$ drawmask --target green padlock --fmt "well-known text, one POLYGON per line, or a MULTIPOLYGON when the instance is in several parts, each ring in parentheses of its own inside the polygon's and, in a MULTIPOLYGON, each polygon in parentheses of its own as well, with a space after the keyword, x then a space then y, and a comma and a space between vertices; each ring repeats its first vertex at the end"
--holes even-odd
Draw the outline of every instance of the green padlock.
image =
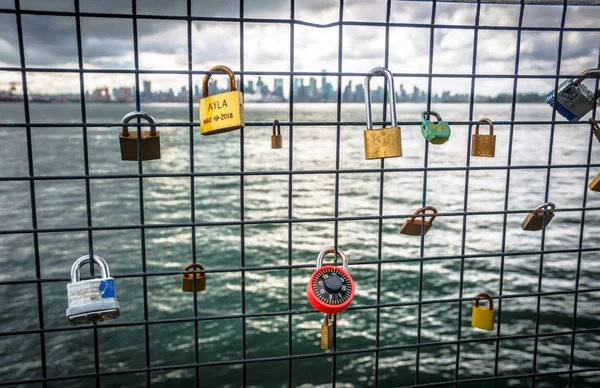
POLYGON ((426 140, 433 144, 443 144, 449 139, 451 132, 450 128, 447 122, 442 120, 440 115, 436 111, 432 111, 429 113, 437 118, 437 122, 433 122, 430 120, 425 119, 427 112, 423 110, 421 117, 422 122, 421 127, 422 134, 426 140))

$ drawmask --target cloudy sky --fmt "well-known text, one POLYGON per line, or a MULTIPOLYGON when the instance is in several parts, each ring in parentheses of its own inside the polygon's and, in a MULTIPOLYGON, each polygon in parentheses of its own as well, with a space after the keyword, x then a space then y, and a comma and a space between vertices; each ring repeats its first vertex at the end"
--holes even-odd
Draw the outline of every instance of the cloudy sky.
MULTIPOLYGON (((26 14, 22 16, 26 66, 39 68, 78 68, 75 17, 26 14)), ((132 20, 127 18, 81 17, 84 67, 91 69, 134 69, 132 20)), ((140 68, 147 70, 187 70, 187 21, 139 19, 138 23, 140 68)), ((244 27, 244 61, 246 71, 290 71, 290 25, 286 23, 263 23, 245 22, 244 27)), ((193 22, 193 69, 206 70, 217 64, 224 64, 235 70, 240 70, 240 29, 237 22, 193 22)), ((296 24, 294 70, 304 72, 337 71, 339 30, 337 25, 321 28, 296 24)), ((342 70, 346 72, 365 72, 375 66, 384 66, 385 44, 385 28, 380 26, 363 26, 343 25, 342 70)), ((389 69, 395 73, 424 73, 428 70, 430 29, 403 27, 391 27, 389 69)), ((471 74, 474 29, 435 28, 434 38, 433 73, 471 74)), ((477 53, 477 72, 481 74, 513 74, 517 32, 481 29, 477 53)), ((554 74, 557 60, 558 31, 523 31, 519 74, 554 74)), ((572 74, 597 65, 600 47, 600 32, 584 32, 566 31, 564 37, 561 73, 572 74)), ((295 19, 309 23, 326 24, 339 21, 339 0, 297 0, 295 8, 295 19)), ((15 14, 0 12, 0 67, 19 66, 19 57, 15 14)), ((78 74, 55 74, 39 72, 27 75, 31 92, 78 92, 79 86, 78 74)), ((386 22, 386 0, 345 0, 343 21, 386 22)), ((290 19, 290 0, 244 0, 245 18, 290 19)), ((431 2, 392 1, 391 22, 430 23, 432 9, 431 2)), ((447 25, 474 25, 476 4, 438 3, 435 22, 447 25)), ((517 26, 519 5, 482 4, 480 26, 517 26)), ((526 5, 523 26, 536 27, 559 27, 561 18, 562 5, 526 5)), ((193 0, 192 15, 211 17, 239 17, 239 0, 193 0)), ((186 0, 137 0, 137 14, 186 15, 186 0)), ((566 27, 598 28, 600 6, 584 6, 568 5, 566 27)), ((131 3, 123 0, 80 0, 81 12, 132 14, 131 3)), ((134 86, 134 77, 130 74, 85 74, 85 88, 89 90, 103 86, 134 86)), ((21 0, 22 10, 74 11, 73 0, 21 0)), ((155 89, 178 89, 187 84, 187 75, 141 75, 140 80, 151 80, 155 89)), ((512 90, 512 79, 477 79, 476 94, 490 95, 512 90)), ((435 78, 432 92, 450 91, 469 93, 470 78, 435 78)), ((553 80, 519 80, 519 91, 545 91, 553 87, 553 80)), ((0 89, 7 89, 10 81, 20 82, 19 72, 0 72, 0 89)), ((398 77, 397 82, 409 90, 415 85, 426 88, 426 79, 398 77)), ((14 9, 14 0, 0 0, 0 9, 14 9)), ((350 80, 355 84, 362 82, 362 77, 344 77, 343 84, 350 80)), ((194 76, 194 83, 200 83, 202 75, 194 76)), ((274 77, 263 77, 269 86, 274 77)), ((328 79, 336 85, 336 77, 328 79)), ((290 82, 286 77, 286 91, 290 82)))

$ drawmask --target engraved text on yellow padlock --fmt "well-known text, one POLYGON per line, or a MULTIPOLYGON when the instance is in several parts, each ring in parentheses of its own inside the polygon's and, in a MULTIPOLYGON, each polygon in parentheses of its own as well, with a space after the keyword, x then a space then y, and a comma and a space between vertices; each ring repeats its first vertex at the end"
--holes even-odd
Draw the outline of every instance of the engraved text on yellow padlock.
POLYGON ((243 94, 236 90, 235 80, 233 72, 227 66, 215 66, 209 71, 223 71, 229 75, 231 91, 224 93, 208 96, 208 82, 211 75, 207 74, 204 78, 203 83, 203 97, 200 101, 200 130, 202 135, 210 135, 222 133, 242 128, 244 127, 243 103, 243 94))
POLYGON ((397 157, 402 156, 401 143, 401 128, 396 125, 396 100, 393 77, 392 73, 387 68, 377 67, 370 70, 364 82, 365 99, 366 107, 366 120, 367 128, 364 132, 364 141, 365 159, 373 159, 397 157), (388 94, 390 106, 390 115, 392 126, 391 128, 374 129, 373 126, 371 112, 371 103, 370 80, 375 75, 382 75, 386 78, 388 86, 388 94))
POLYGON ((190 264, 184 268, 184 272, 187 272, 182 275, 182 290, 186 292, 194 292, 194 281, 195 283, 195 291, 197 292, 205 290, 206 286, 206 274, 203 266, 199 264, 190 264))
POLYGON ((488 295, 484 293, 481 293, 476 296, 476 298, 486 298, 489 302, 489 307, 481 306, 479 304, 479 299, 476 299, 475 304, 472 310, 472 327, 473 327, 489 331, 493 330, 494 324, 495 313, 493 309, 493 302, 492 298, 488 295))
POLYGON ((475 134, 472 135, 471 155, 481 157, 494 157, 495 155, 496 137, 493 133, 493 125, 492 121, 486 118, 479 119, 479 122, 484 122, 489 124, 490 128, 490 135, 479 135, 479 123, 476 125, 475 134))

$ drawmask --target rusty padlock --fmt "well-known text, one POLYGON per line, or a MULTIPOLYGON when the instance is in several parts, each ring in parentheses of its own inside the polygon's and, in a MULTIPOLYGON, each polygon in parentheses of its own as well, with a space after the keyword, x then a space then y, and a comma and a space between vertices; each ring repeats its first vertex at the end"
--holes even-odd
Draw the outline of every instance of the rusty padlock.
POLYGON ((426 234, 432 226, 432 224, 437 215, 437 209, 431 206, 426 206, 420 208, 414 213, 412 217, 405 221, 405 222, 401 228, 399 233, 408 235, 417 236, 421 236, 422 225, 424 229, 423 233, 426 234), (430 216, 429 220, 425 220, 415 219, 418 217, 422 217, 421 214, 425 215, 427 210, 431 210, 433 213, 427 215, 430 216))
POLYGON ((274 149, 281 149, 282 147, 282 138, 280 125, 278 120, 274 120, 273 125, 273 132, 271 138, 271 148, 274 149))
POLYGON ((206 275, 205 270, 203 266, 199 264, 190 264, 183 269, 187 273, 182 274, 182 290, 186 292, 194 292, 194 281, 196 285, 195 291, 197 292, 205 290, 206 286, 206 275))
POLYGON ((481 157, 494 157, 495 155, 496 137, 493 130, 493 124, 491 120, 487 118, 481 118, 477 124, 475 130, 475 134, 472 135, 472 144, 471 155, 481 157), (489 124, 490 130, 490 135, 479 135, 479 127, 481 122, 489 124))
POLYGON ((142 111, 134 111, 125 115, 122 120, 122 131, 119 136, 121 154, 122 160, 133 161, 138 161, 138 140, 137 131, 128 131, 128 123, 133 119, 138 118, 143 119, 152 124, 150 131, 141 131, 141 152, 142 160, 155 160, 161 158, 160 145, 160 132, 156 130, 155 121, 153 117, 147 113, 142 111))
POLYGON ((521 226, 523 230, 533 231, 537 231, 542 229, 550 223, 554 216, 555 204, 551 202, 549 202, 541 205, 531 212, 528 215, 522 223, 521 226), (550 209, 546 208, 550 207, 550 209))

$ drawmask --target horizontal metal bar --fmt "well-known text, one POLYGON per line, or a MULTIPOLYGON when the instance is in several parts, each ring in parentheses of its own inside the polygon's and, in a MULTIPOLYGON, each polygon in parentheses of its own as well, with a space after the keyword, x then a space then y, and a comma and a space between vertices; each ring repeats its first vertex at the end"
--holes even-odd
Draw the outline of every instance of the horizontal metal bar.
MULTIPOLYGON (((174 365, 113 371, 62 376, 55 376, 44 379, 28 379, 4 382, 0 382, 0 386, 28 384, 46 381, 60 381, 87 378, 99 376, 110 376, 185 369, 190 369, 200 367, 219 366, 241 364, 248 364, 312 358, 317 358, 346 355, 375 353, 385 351, 400 350, 472 343, 493 342, 497 341, 525 339, 537 337, 552 337, 577 334, 595 333, 600 331, 600 329, 588 329, 586 330, 574 330, 549 333, 529 334, 494 337, 474 338, 449 341, 430 342, 417 344, 374 347, 353 350, 333 351, 316 353, 257 358, 248 358, 236 360, 219 361, 199 363, 174 365)), ((600 367, 596 368, 578 369, 571 370, 535 373, 530 376, 537 376, 600 371, 600 367)), ((510 375, 489 377, 498 380, 515 378, 510 375)), ((466 379, 459 382, 467 382, 473 380, 479 381, 479 379, 466 379)), ((432 386, 419 384, 414 387, 432 386)), ((524 375, 514 375, 519 377, 524 375)))

